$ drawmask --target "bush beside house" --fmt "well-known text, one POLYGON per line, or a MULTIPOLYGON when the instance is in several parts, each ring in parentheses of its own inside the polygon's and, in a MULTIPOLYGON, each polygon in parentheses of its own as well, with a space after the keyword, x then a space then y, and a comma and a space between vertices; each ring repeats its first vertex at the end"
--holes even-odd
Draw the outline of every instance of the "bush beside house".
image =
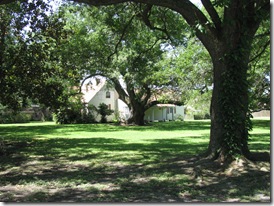
POLYGON ((52 120, 52 115, 51 111, 47 108, 40 108, 39 106, 35 105, 33 105, 20 111, 13 111, 4 106, 0 105, 0 122, 1 124, 12 123, 26 123, 32 121, 48 121, 52 120))

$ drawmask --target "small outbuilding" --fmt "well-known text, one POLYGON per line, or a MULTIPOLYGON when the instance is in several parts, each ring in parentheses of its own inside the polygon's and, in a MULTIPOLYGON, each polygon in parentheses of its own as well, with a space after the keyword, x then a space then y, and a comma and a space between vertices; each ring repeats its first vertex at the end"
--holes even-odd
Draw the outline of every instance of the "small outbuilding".
POLYGON ((157 104, 149 108, 145 113, 145 120, 149 122, 168 121, 173 121, 178 119, 183 120, 184 118, 184 106, 180 106, 173 104, 157 104))

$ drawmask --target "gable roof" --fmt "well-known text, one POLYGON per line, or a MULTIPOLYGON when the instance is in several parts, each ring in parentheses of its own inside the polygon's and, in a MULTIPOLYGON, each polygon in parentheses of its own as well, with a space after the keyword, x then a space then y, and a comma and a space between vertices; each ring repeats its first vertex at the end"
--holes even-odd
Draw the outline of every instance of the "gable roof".
POLYGON ((84 103, 86 103, 90 102, 99 91, 105 86, 106 82, 106 80, 104 79, 100 79, 100 81, 97 85, 89 84, 84 84, 82 87, 83 99, 84 103))

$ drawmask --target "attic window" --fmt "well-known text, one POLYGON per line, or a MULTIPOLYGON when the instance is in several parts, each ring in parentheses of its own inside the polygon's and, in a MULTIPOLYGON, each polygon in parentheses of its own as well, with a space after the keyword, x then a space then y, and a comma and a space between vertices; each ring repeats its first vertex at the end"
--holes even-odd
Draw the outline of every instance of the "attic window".
POLYGON ((106 98, 110 98, 110 92, 108 90, 106 93, 106 98))
POLYGON ((96 85, 99 85, 100 83, 100 79, 98 78, 96 78, 96 85))

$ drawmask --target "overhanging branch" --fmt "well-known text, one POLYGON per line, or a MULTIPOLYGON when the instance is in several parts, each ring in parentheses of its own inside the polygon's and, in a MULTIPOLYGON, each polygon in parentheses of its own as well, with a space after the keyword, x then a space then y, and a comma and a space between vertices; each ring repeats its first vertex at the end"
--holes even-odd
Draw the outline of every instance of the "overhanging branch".
POLYGON ((149 4, 147 4, 145 9, 143 11, 141 16, 143 21, 146 25, 148 27, 152 30, 155 30, 163 32, 167 37, 169 39, 172 41, 171 37, 165 26, 165 28, 161 28, 153 26, 150 20, 149 19, 153 5, 149 4))
POLYGON ((113 55, 114 55, 118 53, 118 49, 119 45, 122 41, 124 39, 126 32, 128 28, 132 22, 135 16, 136 15, 133 15, 123 29, 122 34, 119 39, 115 46, 114 52, 110 54, 107 58, 109 61, 110 59, 113 55))
POLYGON ((93 77, 97 76, 101 76, 106 77, 100 73, 93 73, 95 74, 91 74, 85 77, 82 81, 79 89, 79 93, 83 92, 82 91, 82 86, 83 86, 85 81, 90 78, 93 77))
POLYGON ((214 24, 216 29, 221 32, 222 24, 221 20, 217 12, 213 6, 210 0, 201 0, 201 1, 211 18, 214 24))
POLYGON ((257 59, 258 58, 264 53, 268 46, 270 46, 270 40, 268 40, 262 48, 262 50, 253 57, 250 59, 249 63, 257 59))

